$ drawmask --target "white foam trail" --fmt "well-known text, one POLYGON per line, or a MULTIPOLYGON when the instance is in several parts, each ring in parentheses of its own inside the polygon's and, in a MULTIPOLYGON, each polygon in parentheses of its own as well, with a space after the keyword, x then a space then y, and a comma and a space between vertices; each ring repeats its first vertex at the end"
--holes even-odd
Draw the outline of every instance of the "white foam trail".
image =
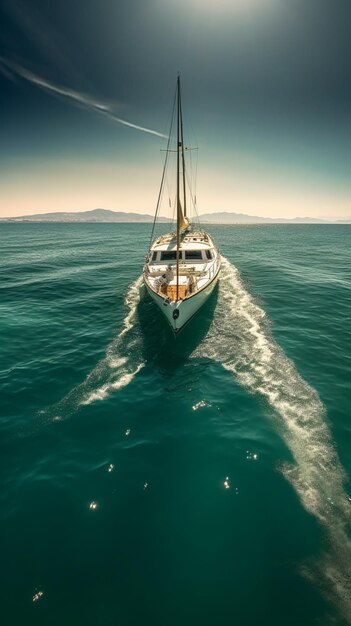
POLYGON ((140 289, 143 281, 141 276, 128 287, 125 303, 128 310, 123 322, 123 327, 117 336, 108 347, 105 356, 88 375, 84 381, 57 404, 50 408, 49 413, 57 417, 65 418, 82 405, 87 405, 97 401, 105 399, 112 393, 129 385, 145 364, 140 356, 141 338, 138 326, 136 322, 136 311, 140 296, 140 289))
POLYGON ((138 372, 144 367, 145 363, 140 363, 134 371, 120 375, 119 375, 117 379, 103 385, 98 389, 90 394, 79 403, 82 405, 87 405, 98 400, 102 400, 109 396, 111 392, 121 389, 131 383, 138 372))
POLYGON ((301 377, 294 366, 271 336, 265 314, 242 284, 238 270, 223 258, 219 297, 212 325, 208 334, 192 356, 210 358, 219 362, 246 388, 252 392, 262 394, 274 410, 279 431, 294 458, 295 466, 282 468, 284 474, 298 494, 305 509, 316 517, 326 533, 328 549, 319 563, 304 568, 304 573, 324 590, 328 597, 333 600, 343 618, 351 624, 351 546, 346 530, 351 518, 349 500, 343 486, 345 475, 337 456, 325 418, 325 410, 316 392, 301 377))
POLYGON ((108 348, 104 359, 102 359, 79 388, 82 392, 79 404, 84 405, 91 404, 92 402, 105 399, 111 392, 121 389, 131 383, 144 364, 138 357, 137 345, 141 339, 138 334, 132 336, 131 332, 134 327, 137 306, 140 298, 140 290, 142 283, 142 278, 141 276, 128 287, 127 293, 125 299, 125 304, 129 310, 123 322, 123 327, 115 339, 108 348), (101 384, 102 379, 107 381, 101 384))

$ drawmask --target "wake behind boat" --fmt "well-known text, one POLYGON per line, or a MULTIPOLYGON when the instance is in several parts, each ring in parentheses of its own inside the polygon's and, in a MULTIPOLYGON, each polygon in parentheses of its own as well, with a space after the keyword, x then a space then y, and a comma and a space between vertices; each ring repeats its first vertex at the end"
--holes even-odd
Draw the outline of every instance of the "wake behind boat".
POLYGON ((160 308, 175 334, 192 318, 209 297, 217 282, 220 269, 220 255, 210 235, 197 226, 193 225, 187 215, 188 200, 191 199, 194 212, 196 212, 196 198, 187 187, 188 179, 185 160, 185 153, 188 149, 184 145, 180 80, 178 76, 176 94, 176 149, 170 149, 172 135, 175 105, 173 111, 172 120, 158 202, 155 217, 154 228, 156 223, 166 175, 169 153, 176 153, 176 230, 156 238, 149 250, 143 272, 143 277, 148 293, 160 308))

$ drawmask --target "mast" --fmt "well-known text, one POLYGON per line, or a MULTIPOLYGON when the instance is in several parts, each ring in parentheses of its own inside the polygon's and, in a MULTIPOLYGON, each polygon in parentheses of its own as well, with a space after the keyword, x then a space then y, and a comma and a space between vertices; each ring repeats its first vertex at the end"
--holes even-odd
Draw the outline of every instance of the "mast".
POLYGON ((181 97, 180 78, 178 74, 177 83, 177 161, 177 252, 176 256, 177 262, 177 287, 176 296, 178 302, 179 290, 179 267, 180 245, 180 231, 188 226, 188 221, 186 217, 186 195, 185 172, 184 141, 183 143, 183 127, 182 112, 181 97), (180 179, 180 159, 182 159, 182 182, 180 179), (183 208, 182 207, 180 196, 181 194, 181 186, 182 184, 183 208))
POLYGON ((186 207, 186 194, 185 171, 185 163, 184 148, 183 127, 182 106, 181 102, 180 81, 179 83, 179 105, 180 127, 180 131, 181 137, 180 135, 181 145, 182 166, 183 198, 183 214, 185 218, 187 214, 186 207))
POLYGON ((180 117, 181 113, 180 96, 180 78, 178 74, 177 83, 177 231, 176 254, 176 299, 178 302, 179 296, 179 266, 180 232, 181 211, 180 196, 180 117))

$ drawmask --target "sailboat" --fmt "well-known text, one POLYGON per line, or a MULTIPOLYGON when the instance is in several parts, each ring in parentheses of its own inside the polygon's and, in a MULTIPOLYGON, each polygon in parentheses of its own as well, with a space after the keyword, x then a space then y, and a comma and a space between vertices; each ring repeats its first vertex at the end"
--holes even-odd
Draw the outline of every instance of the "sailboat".
POLYGON ((218 280, 221 262, 220 254, 211 236, 198 226, 193 225, 188 212, 189 197, 196 209, 196 200, 187 186, 187 174, 185 153, 188 149, 184 144, 180 77, 178 75, 171 127, 169 135, 165 161, 151 239, 152 240, 166 176, 169 153, 176 152, 176 196, 175 200, 176 216, 176 230, 159 236, 150 245, 143 271, 143 279, 148 293, 161 310, 175 335, 190 321, 210 296, 218 280), (175 117, 176 117, 176 145, 175 150, 170 149, 175 117))

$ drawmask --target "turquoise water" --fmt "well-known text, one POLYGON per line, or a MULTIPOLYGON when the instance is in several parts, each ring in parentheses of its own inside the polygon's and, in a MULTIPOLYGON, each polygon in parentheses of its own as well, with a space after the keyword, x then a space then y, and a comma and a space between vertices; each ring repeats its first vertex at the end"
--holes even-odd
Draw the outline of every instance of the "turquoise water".
POLYGON ((209 227, 224 256, 220 285, 203 309, 175 341, 159 311, 141 290, 140 272, 150 233, 150 224, 1 224, 1 404, 0 435, 1 505, 1 595, 2 623, 6 625, 126 626, 231 625, 248 626, 351 625, 351 545, 348 537, 351 507, 348 477, 351 473, 350 383, 351 379, 351 226, 283 225, 209 227))

